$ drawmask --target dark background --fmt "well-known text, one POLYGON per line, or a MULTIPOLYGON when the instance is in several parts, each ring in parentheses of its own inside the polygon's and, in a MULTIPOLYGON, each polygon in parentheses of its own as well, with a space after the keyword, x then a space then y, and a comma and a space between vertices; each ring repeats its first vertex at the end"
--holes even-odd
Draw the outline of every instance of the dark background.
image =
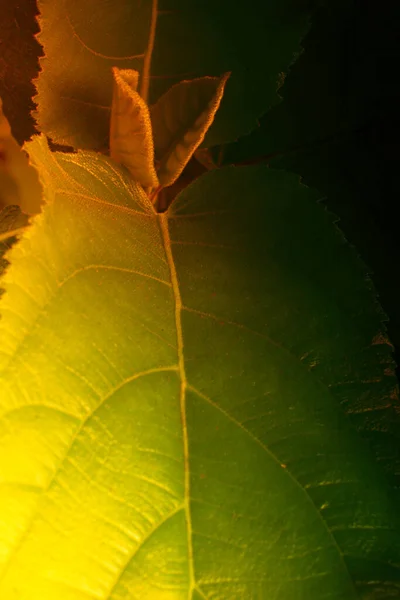
MULTIPOLYGON (((340 226, 349 242, 355 246, 369 268, 383 307, 389 318, 388 331, 396 350, 396 362, 400 364, 400 286, 397 282, 400 259, 397 208, 399 202, 398 185, 400 166, 398 141, 400 101, 400 7, 395 2, 363 0, 301 0, 303 7, 313 13, 311 29, 303 42, 304 51, 291 70, 281 91, 283 101, 261 119, 259 129, 236 144, 224 149, 225 162, 244 163, 265 159, 273 166, 290 169, 301 175, 305 183, 320 190, 326 198, 326 206, 340 218, 340 226)), ((35 21, 36 5, 34 0, 0 0, 0 90, 4 111, 11 124, 14 135, 21 144, 32 135, 35 126, 29 112, 34 108, 31 98, 35 92, 31 80, 37 76, 41 48, 32 35, 38 29, 35 21)), ((199 172, 191 164, 187 170, 186 179, 199 172)))

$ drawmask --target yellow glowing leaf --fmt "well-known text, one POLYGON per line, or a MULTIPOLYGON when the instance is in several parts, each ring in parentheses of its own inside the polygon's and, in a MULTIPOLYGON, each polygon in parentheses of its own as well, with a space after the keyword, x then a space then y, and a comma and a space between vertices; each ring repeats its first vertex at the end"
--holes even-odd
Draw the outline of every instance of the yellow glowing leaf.
POLYGON ((154 165, 154 150, 151 123, 148 107, 137 91, 138 72, 130 69, 120 69, 113 67, 114 82, 110 131, 110 154, 113 159, 128 168, 134 180, 140 182, 144 188, 152 188, 158 186, 158 180, 154 165))
POLYGON ((213 77, 206 77, 180 82, 168 90, 150 109, 154 140, 158 177, 161 185, 166 186, 172 185, 179 176, 195 151, 202 142, 206 133, 213 121, 223 96, 225 85, 231 73, 226 73, 221 78, 213 77))
POLYGON ((21 600, 360 600, 398 597, 400 553, 398 526, 398 421, 391 349, 385 341, 383 318, 357 256, 335 229, 333 218, 317 200, 320 195, 300 184, 298 176, 263 166, 213 169, 185 189, 165 212, 157 214, 140 184, 110 158, 94 152, 50 153, 45 136, 36 136, 26 147, 40 174, 49 201, 7 255, 10 265, 0 280, 4 292, 0 301, 0 600, 21 600))

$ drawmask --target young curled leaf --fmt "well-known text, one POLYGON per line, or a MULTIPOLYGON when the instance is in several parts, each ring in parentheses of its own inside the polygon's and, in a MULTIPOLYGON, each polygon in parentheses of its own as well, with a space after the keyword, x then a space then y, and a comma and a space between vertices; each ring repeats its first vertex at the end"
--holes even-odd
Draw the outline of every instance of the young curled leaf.
POLYGON ((150 112, 154 138, 155 154, 158 167, 157 172, 161 186, 168 186, 173 184, 179 176, 195 151, 203 141, 206 133, 213 121, 222 99, 226 82, 231 74, 227 73, 220 77, 204 77, 196 79, 182 81, 171 88, 150 108, 150 112))
POLYGON ((138 72, 131 69, 119 69, 114 66, 113 71, 114 82, 110 129, 110 155, 117 162, 125 166, 130 172, 134 180, 139 182, 145 188, 157 187, 158 181, 154 165, 154 149, 150 116, 148 107, 136 90, 138 82, 138 72))
POLYGON ((137 91, 138 85, 139 76, 139 72, 133 69, 119 69, 115 68, 113 71, 117 70, 119 71, 119 75, 123 78, 124 82, 130 87, 132 91, 137 91))

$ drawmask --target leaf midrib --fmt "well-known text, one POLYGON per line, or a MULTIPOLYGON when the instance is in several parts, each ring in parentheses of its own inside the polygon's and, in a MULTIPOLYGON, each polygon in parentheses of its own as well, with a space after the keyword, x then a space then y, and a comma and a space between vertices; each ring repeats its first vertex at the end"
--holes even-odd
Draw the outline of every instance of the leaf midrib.
MULTIPOLYGON (((168 211, 159 215, 163 240, 167 257, 167 262, 170 268, 172 287, 176 305, 175 310, 178 344, 179 370, 181 378, 181 397, 180 401, 184 443, 185 477, 185 502, 188 531, 189 561, 189 569, 192 585, 188 595, 190 599, 190 592, 198 589, 194 573, 193 551, 192 540, 193 536, 190 506, 190 482, 189 447, 186 414, 186 401, 185 394, 186 390, 190 390, 205 401, 224 414, 224 416, 249 436, 251 440, 261 447, 276 463, 280 464, 278 457, 256 436, 252 432, 187 381, 184 364, 182 323, 181 314, 183 310, 200 314, 206 314, 187 307, 182 304, 177 273, 172 253, 172 245, 169 234, 168 221, 168 211)), ((343 552, 330 528, 307 491, 294 476, 289 469, 285 469, 286 475, 290 477, 316 512, 323 526, 336 549, 344 570, 347 574, 355 599, 357 595, 354 581, 346 563, 343 552)), ((227 321, 232 325, 244 328, 253 333, 267 339, 271 344, 286 352, 297 361, 298 359, 291 351, 273 340, 269 336, 265 336, 238 323, 227 321)), ((325 388, 324 383, 318 379, 319 383, 325 388)), ((208 317, 217 318, 213 315, 207 314, 208 317)))
POLYGON ((180 379, 180 410, 183 439, 184 467, 184 502, 187 531, 188 563, 189 577, 188 599, 190 599, 196 584, 194 571, 193 552, 193 538, 192 523, 190 505, 190 478, 189 445, 186 409, 186 397, 187 381, 185 369, 183 346, 184 347, 181 315, 182 309, 182 302, 181 298, 178 278, 175 263, 173 257, 168 225, 168 212, 159 214, 160 227, 171 278, 172 288, 175 304, 175 321, 177 333, 177 342, 178 364, 180 379))

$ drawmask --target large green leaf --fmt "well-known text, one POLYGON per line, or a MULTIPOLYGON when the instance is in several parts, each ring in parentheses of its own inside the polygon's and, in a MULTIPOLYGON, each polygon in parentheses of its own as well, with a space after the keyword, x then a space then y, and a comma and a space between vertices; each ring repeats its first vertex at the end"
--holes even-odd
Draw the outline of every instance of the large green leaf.
POLYGON ((376 302, 362 266, 314 194, 293 176, 263 167, 212 171, 187 188, 164 214, 156 214, 144 192, 110 159, 91 153, 51 154, 43 137, 30 142, 28 151, 41 173, 48 204, 9 255, 11 266, 1 281, 6 290, 1 302, 0 557, 0 597, 5 600, 155 599, 159 600, 336 599, 395 597, 399 589, 400 542, 393 479, 399 471, 388 450, 385 422, 397 420, 391 355, 376 302))
POLYGON ((37 82, 37 119, 40 130, 51 136, 56 142, 82 148, 107 149, 112 89, 111 66, 142 72, 140 90, 144 98, 154 102, 171 86, 181 80, 205 76, 219 76, 228 70, 232 73, 220 111, 204 142, 209 145, 231 141, 253 129, 259 116, 280 99, 276 91, 282 80, 282 74, 293 60, 308 25, 309 7, 297 0, 257 0, 244 10, 243 4, 224 0, 159 0, 145 0, 139 3, 128 0, 38 0, 41 32, 39 38, 46 57, 40 60, 42 69, 37 82))

